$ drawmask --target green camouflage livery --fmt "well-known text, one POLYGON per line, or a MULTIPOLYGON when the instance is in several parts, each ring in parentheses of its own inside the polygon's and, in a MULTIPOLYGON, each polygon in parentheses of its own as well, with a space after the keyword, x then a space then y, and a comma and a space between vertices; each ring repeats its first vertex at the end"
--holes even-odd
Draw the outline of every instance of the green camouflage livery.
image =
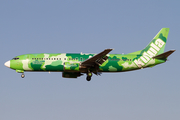
MULTIPOLYGON (((6 66, 11 68, 12 69, 16 70, 16 72, 25 73, 23 72, 26 71, 56 71, 63 72, 62 76, 68 78, 76 78, 82 75, 82 73, 86 73, 87 74, 87 78, 88 82, 91 79, 92 73, 98 75, 102 72, 121 72, 134 70, 148 67, 152 67, 158 64, 166 62, 168 56, 176 50, 171 50, 167 52, 164 53, 164 51, 169 31, 169 28, 162 28, 159 32, 147 46, 142 50, 127 54, 107 54, 113 49, 107 49, 102 52, 98 54, 90 54, 78 53, 80 54, 72 53, 63 53, 51 54, 47 53, 35 54, 28 54, 17 56, 11 60, 5 63, 6 66)), ((22 77, 24 77, 24 74, 23 75, 22 77)))

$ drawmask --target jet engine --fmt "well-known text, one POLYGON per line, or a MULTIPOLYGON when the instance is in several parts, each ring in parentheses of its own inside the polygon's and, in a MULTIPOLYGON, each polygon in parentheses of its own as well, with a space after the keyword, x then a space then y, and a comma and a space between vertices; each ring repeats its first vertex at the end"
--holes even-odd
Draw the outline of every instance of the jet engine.
POLYGON ((80 75, 84 75, 79 72, 63 72, 62 75, 62 77, 67 78, 76 78, 82 76, 80 75))

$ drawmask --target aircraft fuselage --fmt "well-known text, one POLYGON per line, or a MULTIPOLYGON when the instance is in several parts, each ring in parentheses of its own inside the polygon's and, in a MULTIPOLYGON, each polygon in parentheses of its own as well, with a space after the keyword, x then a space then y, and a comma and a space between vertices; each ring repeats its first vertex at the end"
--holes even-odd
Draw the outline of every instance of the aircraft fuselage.
POLYGON ((140 69, 148 67, 152 67, 158 64, 160 64, 166 62, 168 56, 172 54, 175 50, 171 50, 167 52, 164 52, 165 47, 169 31, 169 28, 162 28, 159 32, 144 49, 132 53, 126 54, 107 54, 113 50, 114 49, 106 49, 103 51, 97 54, 90 54, 78 53, 80 54, 72 53, 64 53, 50 54, 46 53, 36 54, 28 54, 17 56, 11 60, 6 62, 5 65, 6 66, 12 69, 16 70, 16 72, 21 73, 22 73, 22 78, 24 78, 24 71, 53 71, 62 72, 62 76, 66 78, 76 78, 82 75, 82 73, 86 73, 87 75, 87 80, 90 81, 93 73, 100 76, 101 72, 122 72, 140 69))

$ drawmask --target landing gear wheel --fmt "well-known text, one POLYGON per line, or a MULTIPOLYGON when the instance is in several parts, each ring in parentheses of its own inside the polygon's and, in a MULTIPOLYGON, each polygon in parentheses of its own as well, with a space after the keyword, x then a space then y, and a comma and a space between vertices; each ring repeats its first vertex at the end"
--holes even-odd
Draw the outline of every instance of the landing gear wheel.
POLYGON ((92 71, 91 73, 89 69, 87 72, 87 76, 86 80, 89 81, 90 81, 92 76, 92 71))
POLYGON ((25 76, 23 72, 21 76, 23 79, 25 76))
POLYGON ((91 80, 91 76, 87 76, 86 80, 89 81, 91 80))

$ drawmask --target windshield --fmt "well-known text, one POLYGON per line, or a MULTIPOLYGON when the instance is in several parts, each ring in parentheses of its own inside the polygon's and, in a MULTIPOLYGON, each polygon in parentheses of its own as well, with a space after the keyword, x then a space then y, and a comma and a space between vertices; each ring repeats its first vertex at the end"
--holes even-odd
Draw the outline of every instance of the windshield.
POLYGON ((20 58, 16 57, 11 60, 18 60, 20 58))

